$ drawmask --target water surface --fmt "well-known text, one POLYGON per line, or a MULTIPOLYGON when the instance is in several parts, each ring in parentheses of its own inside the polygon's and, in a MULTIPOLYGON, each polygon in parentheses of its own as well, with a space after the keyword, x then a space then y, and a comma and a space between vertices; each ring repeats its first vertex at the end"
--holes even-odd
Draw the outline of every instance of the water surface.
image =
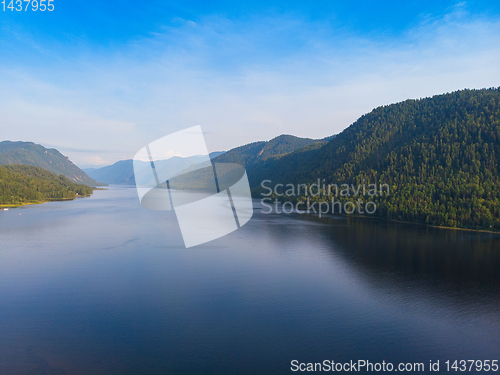
POLYGON ((147 211, 140 206, 134 188, 112 187, 104 191, 95 191, 92 197, 66 202, 53 202, 0 212, 0 374, 278 374, 290 372, 290 362, 295 359, 301 362, 368 360, 375 362, 425 362, 450 359, 500 359, 500 237, 496 235, 439 229, 369 220, 338 218, 319 218, 303 215, 264 215, 257 207, 251 221, 239 230, 225 237, 198 247, 185 249, 174 212, 147 211))

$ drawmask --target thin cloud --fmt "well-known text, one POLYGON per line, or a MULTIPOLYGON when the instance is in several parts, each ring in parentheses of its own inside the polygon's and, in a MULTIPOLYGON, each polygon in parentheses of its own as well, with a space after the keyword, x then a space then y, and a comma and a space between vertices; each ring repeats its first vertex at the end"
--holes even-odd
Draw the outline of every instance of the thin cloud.
POLYGON ((321 138, 340 132, 363 114, 380 105, 467 88, 500 86, 500 20, 470 16, 462 6, 453 8, 450 13, 438 19, 426 17, 420 23, 399 36, 362 36, 321 23, 308 22, 293 17, 255 18, 239 21, 210 16, 193 23, 182 20, 146 38, 137 39, 110 52, 89 47, 84 54, 70 54, 53 67, 45 67, 41 72, 28 67, 20 67, 0 79, 0 91, 3 135, 19 139, 29 135, 33 141, 64 145, 71 159, 77 163, 89 163, 78 149, 95 150, 95 154, 110 162, 130 158, 146 144, 169 133, 196 125, 202 125, 209 150, 225 150, 248 142, 270 139, 284 132, 311 138, 321 138), (117 150, 113 155, 103 150, 117 150))
POLYGON ((61 145, 45 143, 42 145, 47 148, 54 148, 60 151, 67 151, 77 153, 104 154, 123 153, 128 152, 124 150, 106 149, 86 149, 70 147, 66 147, 65 145, 61 145))

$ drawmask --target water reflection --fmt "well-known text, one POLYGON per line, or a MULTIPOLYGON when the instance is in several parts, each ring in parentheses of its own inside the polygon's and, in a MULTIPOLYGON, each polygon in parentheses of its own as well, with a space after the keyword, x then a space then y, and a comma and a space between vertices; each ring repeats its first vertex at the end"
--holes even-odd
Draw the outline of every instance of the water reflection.
POLYGON ((349 218, 319 218, 303 215, 265 215, 258 210, 245 226, 229 235, 198 247, 185 249, 174 212, 142 210, 134 189, 112 187, 107 191, 98 191, 92 198, 43 205, 0 213, 0 373, 162 374, 166 373, 261 374, 288 373, 291 359, 307 361, 366 359, 373 361, 420 361, 468 358, 494 358, 500 350, 499 272, 500 266, 499 236, 349 218))

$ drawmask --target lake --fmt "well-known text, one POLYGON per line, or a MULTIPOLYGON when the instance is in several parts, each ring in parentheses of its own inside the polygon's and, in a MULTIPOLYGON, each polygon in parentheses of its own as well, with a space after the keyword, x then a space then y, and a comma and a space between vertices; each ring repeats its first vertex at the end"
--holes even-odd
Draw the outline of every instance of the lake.
POLYGON ((254 217, 245 226, 227 236, 197 247, 185 249, 174 212, 151 211, 141 208, 134 187, 115 187, 95 192, 91 197, 0 211, 0 374, 291 374, 291 362, 358 361, 405 363, 439 361, 441 372, 445 372, 444 360, 500 359, 500 235, 442 229, 374 220, 337 217, 321 218, 305 215, 263 214, 256 203, 254 217))

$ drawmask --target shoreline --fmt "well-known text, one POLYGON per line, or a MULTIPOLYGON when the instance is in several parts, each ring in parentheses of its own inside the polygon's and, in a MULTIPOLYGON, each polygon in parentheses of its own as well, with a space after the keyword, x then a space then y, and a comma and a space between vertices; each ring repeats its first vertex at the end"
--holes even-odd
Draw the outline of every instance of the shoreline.
POLYGON ((340 214, 337 216, 348 217, 376 220, 381 221, 398 223, 414 225, 418 225, 420 226, 433 228, 453 230, 488 233, 500 235, 500 231, 493 231, 482 229, 473 229, 467 228, 451 227, 432 225, 421 223, 404 221, 393 219, 388 219, 377 217, 370 217, 362 215, 350 215, 340 214))
MULTIPOLYGON (((390 219, 379 217, 374 217, 363 215, 349 214, 351 215, 343 214, 328 214, 328 216, 324 215, 323 217, 335 217, 333 216, 348 218, 348 217, 360 219, 374 220, 386 222, 390 222, 421 226, 425 227, 442 229, 475 232, 486 233, 500 235, 500 231, 494 231, 482 229, 475 229, 455 227, 451 227, 441 226, 415 222, 411 222, 394 219, 390 219)), ((317 215, 312 214, 312 216, 322 219, 317 215)), ((293 214, 301 215, 294 210, 293 214)), ((252 201, 260 200, 256 198, 252 198, 252 201)))
POLYGON ((5 208, 11 209, 12 208, 17 208, 32 205, 36 205, 50 202, 67 201, 71 201, 80 198, 90 197, 93 194, 89 194, 87 195, 82 195, 76 196, 72 198, 56 198, 39 201, 25 202, 17 204, 0 204, 0 210, 2 210, 5 208))

